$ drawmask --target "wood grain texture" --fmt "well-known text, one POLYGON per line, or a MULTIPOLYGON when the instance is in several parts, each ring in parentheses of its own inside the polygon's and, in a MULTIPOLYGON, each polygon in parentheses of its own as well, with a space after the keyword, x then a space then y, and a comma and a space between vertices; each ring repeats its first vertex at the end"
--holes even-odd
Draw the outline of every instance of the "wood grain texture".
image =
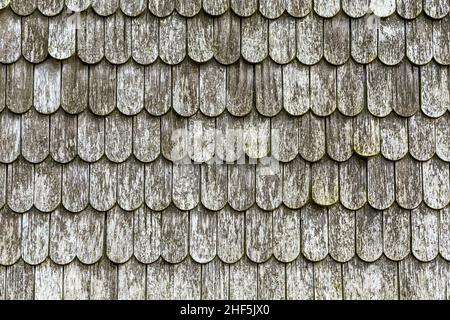
POLYGON ((366 64, 371 62, 377 58, 378 54, 377 42, 378 34, 378 26, 379 22, 374 17, 370 15, 366 15, 365 17, 358 19, 353 19, 350 21, 351 25, 351 55, 355 61, 362 64, 366 64))
POLYGON ((365 77, 365 70, 363 66, 352 61, 354 60, 350 60, 345 64, 337 68, 337 107, 341 113, 349 117, 355 116, 361 113, 364 108, 366 94, 365 77))
POLYGON ((366 72, 367 84, 367 107, 371 114, 378 117, 384 117, 390 114, 393 108, 393 106, 396 100, 396 84, 395 71, 394 67, 386 66, 378 60, 376 60, 367 66, 366 72))
POLYGON ((314 299, 319 300, 340 300, 343 298, 342 269, 341 264, 337 263, 329 257, 328 257, 323 260, 315 264, 314 265, 314 299))
POLYGON ((448 112, 435 121, 436 146, 436 155, 441 159, 447 162, 450 160, 450 141, 446 138, 450 132, 450 118, 448 112))
POLYGON ((103 158, 101 160, 90 165, 90 203, 94 209, 101 211, 106 211, 112 208, 116 202, 117 186, 117 165, 103 158))
POLYGON ((380 124, 381 146, 381 152, 384 157, 388 159, 393 161, 397 161, 403 158, 407 154, 409 150, 408 139, 408 124, 407 119, 398 116, 392 113, 386 117, 381 119, 380 124))
POLYGON ((61 60, 66 59, 70 57, 75 54, 76 50, 76 15, 72 16, 72 14, 68 12, 64 12, 49 19, 48 51, 49 55, 56 59, 61 60))
POLYGON ((202 288, 201 297, 202 300, 224 300, 229 298, 230 269, 230 266, 222 262, 220 259, 216 258, 209 263, 202 265, 201 274, 202 283, 201 288, 202 288))
POLYGON ((400 261, 406 258, 411 251, 411 232, 410 211, 403 209, 396 204, 393 204, 388 210, 383 211, 383 239, 384 243, 383 250, 387 258, 394 261, 400 261))
POLYGON ((45 0, 41 1, 37 1, 37 6, 40 12, 41 12, 45 15, 50 16, 56 16, 64 7, 64 0, 45 0))
POLYGON ((118 282, 117 280, 118 291, 117 296, 118 300, 145 300, 146 292, 146 266, 140 263, 136 259, 132 258, 124 264, 119 265, 118 270, 118 282))
POLYGON ((411 256, 409 256, 399 263, 399 287, 400 299, 405 300, 430 300, 428 299, 441 300, 446 299, 445 291, 446 292, 448 269, 448 265, 440 259, 437 259, 429 263, 422 263, 411 256))
POLYGON ((145 90, 144 101, 146 110, 152 115, 159 116, 167 112, 171 108, 172 104, 171 95, 172 97, 172 76, 171 67, 163 63, 158 59, 156 62, 145 68, 145 90))
POLYGON ((356 258, 343 266, 343 281, 344 299, 355 300, 396 300, 398 297, 398 283, 397 264, 383 257, 374 263, 367 263, 356 258))
POLYGON ((194 164, 174 164, 173 169, 173 183, 172 192, 173 202, 176 207, 182 210, 191 210, 197 206, 200 200, 200 165, 194 164))
POLYGON ((56 207, 61 203, 61 190, 62 170, 62 166, 58 163, 48 159, 47 160, 35 166, 34 171, 35 174, 34 179, 34 206, 39 210, 43 212, 50 212, 56 209, 56 207))
POLYGON ((191 61, 189 60, 184 60, 181 64, 177 65, 172 68, 173 83, 172 96, 173 109, 180 115, 184 117, 189 117, 195 114, 199 108, 199 66, 191 61))
MULTIPOLYGON (((144 65, 148 65, 154 62, 158 57, 158 52, 159 42, 158 35, 159 28, 158 26, 159 22, 157 18, 152 15, 149 11, 145 11, 145 13, 132 20, 132 58, 138 63, 144 65)), ((145 5, 145 2, 141 1, 140 2, 145 5)))
POLYGON ((105 213, 96 211, 90 208, 79 214, 77 224, 78 222, 77 230, 78 234, 77 241, 77 256, 80 261, 85 264, 91 265, 99 261, 104 256, 105 250, 105 235, 106 231, 105 222, 105 213))
POLYGON ((315 1, 314 2, 314 11, 319 15, 323 17, 329 18, 334 16, 339 12, 340 8, 340 1, 338 0, 333 0, 330 2, 325 1, 327 0, 317 0, 315 1))
POLYGON ((285 2, 285 8, 288 13, 293 16, 297 18, 303 17, 310 13, 313 5, 311 0, 293 0, 285 2))
POLYGON ((267 300, 285 300, 286 275, 286 269, 285 264, 280 262, 273 258, 267 262, 263 264, 258 264, 258 299, 267 300))
POLYGON ((395 178, 396 196, 397 203, 405 209, 415 209, 421 202, 423 197, 421 164, 409 156, 406 157, 395 163, 395 170, 396 174, 395 178))
POLYGON ((214 119, 206 116, 199 112, 193 116, 189 118, 188 123, 188 155, 191 160, 195 163, 204 163, 209 161, 213 158, 215 150, 215 143, 216 139, 215 128, 215 123, 214 119))
POLYGON ((39 63, 44 61, 48 54, 49 21, 48 18, 43 15, 38 11, 36 11, 29 16, 23 18, 22 25, 22 54, 27 61, 34 63, 39 63))
POLYGON ((301 64, 295 60, 283 67, 283 107, 290 115, 297 116, 305 114, 311 108, 309 99, 310 95, 310 79, 309 68, 301 64))
POLYGON ((327 209, 315 205, 309 204, 301 209, 301 218, 302 222, 301 227, 301 247, 303 256, 310 261, 317 262, 322 260, 329 254, 328 239, 328 220, 327 209))
POLYGON ((133 213, 126 213, 117 206, 116 206, 107 212, 106 217, 106 254, 111 261, 118 264, 124 263, 129 260, 133 253, 133 213))
POLYGON ((272 241, 273 237, 273 231, 272 212, 266 212, 254 206, 246 211, 245 217, 246 229, 246 252, 249 259, 256 263, 263 263, 269 260, 273 252, 273 245, 272 241))
POLYGON ((119 10, 114 14, 105 18, 105 56, 108 61, 114 64, 124 64, 131 56, 132 40, 131 42, 132 26, 131 18, 125 15, 119 10))
POLYGON ((10 10, 2 10, 0 13, 0 62, 5 64, 9 64, 14 62, 18 60, 20 56, 21 50, 21 21, 20 17, 16 15, 10 10))
POLYGON ((326 129, 325 125, 326 123, 324 118, 315 115, 311 112, 308 112, 299 119, 299 153, 302 158, 310 162, 314 162, 318 161, 324 157, 326 150, 326 129))
POLYGON ((337 107, 337 82, 336 68, 332 65, 324 61, 322 61, 310 68, 311 89, 311 100, 316 102, 311 105, 311 110, 318 116, 322 117, 329 116, 337 107))
POLYGON ((286 263, 293 262, 300 254, 300 244, 301 216, 300 211, 288 209, 289 208, 281 207, 272 212, 273 226, 273 253, 275 258, 279 261, 286 263))
POLYGON ((404 61, 398 65, 395 70, 396 86, 396 95, 394 107, 394 111, 401 116, 406 117, 410 117, 416 113, 420 108, 419 71, 418 67, 414 66, 408 62, 404 61))
POLYGON ((52 59, 48 59, 43 63, 35 66, 34 71, 34 100, 33 104, 37 111, 44 114, 50 114, 56 111, 59 107, 61 102, 60 100, 61 78, 61 63, 52 59))
POLYGON ((432 159, 422 164, 423 181, 424 197, 424 202, 430 207, 434 209, 442 209, 447 206, 450 200, 450 187, 449 183, 450 179, 450 175, 448 163, 442 161, 436 157, 433 157, 432 159))
POLYGON ((404 58, 405 54, 406 47, 405 22, 400 18, 396 15, 393 15, 384 19, 381 19, 380 24, 378 36, 378 56, 380 60, 384 63, 388 65, 395 65, 399 63, 404 58))
POLYGON ((31 108, 33 99, 33 65, 24 59, 20 59, 15 63, 7 66, 6 75, 6 106, 12 111, 16 113, 23 113, 27 111, 31 108))
POLYGON ((275 20, 269 21, 269 52, 270 56, 275 62, 280 64, 284 64, 288 63, 293 60, 296 55, 296 20, 288 15, 284 15, 279 18, 275 20))
POLYGON ((244 1, 236 0, 230 0, 230 5, 231 7, 239 16, 246 17, 250 16, 258 10, 258 1, 256 0, 251 0, 243 2, 244 1))
POLYGON ((203 164, 201 167, 201 179, 200 183, 201 187, 201 201, 204 206, 209 210, 218 211, 224 208, 227 202, 228 198, 228 169, 226 165, 221 163, 213 163, 209 164, 203 164))
POLYGON ((446 102, 450 100, 449 83, 449 79, 448 70, 439 66, 439 65, 433 62, 421 68, 421 103, 422 101, 421 110, 428 116, 434 118, 440 117, 448 110, 448 106, 446 102))
POLYGON ((214 54, 213 43, 214 32, 213 27, 213 18, 202 12, 192 18, 187 20, 187 48, 189 57, 195 61, 200 63, 208 61, 212 59, 214 54))
POLYGON ((366 206, 362 209, 356 211, 356 252, 361 259, 367 262, 373 262, 378 260, 381 256, 383 252, 383 227, 382 212, 376 210, 369 206, 366 206))
POLYGON ((450 211, 448 207, 447 208, 440 210, 439 225, 440 229, 439 238, 439 252, 442 257, 443 258, 448 261, 450 254, 449 244, 450 240, 450 234, 449 230, 450 222, 450 211))
POLYGON ((202 1, 200 0, 175 0, 175 9, 183 16, 188 17, 192 17, 198 13, 201 10, 202 6, 202 1))
POLYGON ((363 159, 353 157, 345 162, 340 164, 339 169, 339 186, 340 202, 347 208, 353 210, 357 210, 367 203, 367 162, 363 159))
POLYGON ((402 17, 406 19, 413 19, 417 17, 422 11, 423 6, 422 5, 422 1, 418 0, 399 0, 401 1, 397 1, 397 13, 402 17))
POLYGON ((15 264, 21 256, 22 252, 22 221, 21 216, 13 212, 5 206, 0 211, 1 232, 0 233, 0 265, 7 266, 15 264))
POLYGON ((46 260, 45 262, 37 266, 35 270, 34 297, 35 300, 62 300, 63 294, 63 270, 62 266, 57 265, 50 260, 46 260))
POLYGON ((442 18, 448 14, 450 10, 450 5, 447 1, 437 0, 425 0, 424 3, 424 10, 427 14, 428 15, 433 18, 438 19, 442 18))
POLYGON ((99 64, 89 67, 89 106, 92 112, 97 115, 106 115, 112 112, 116 105, 116 82, 117 72, 116 67, 105 60, 102 60, 99 64))
POLYGON ((433 210, 423 204, 417 208, 411 211, 411 226, 412 248, 412 252, 419 261, 425 262, 429 262, 435 259, 438 253, 439 249, 439 211, 433 210))
POLYGON ((0 150, 0 161, 3 163, 11 163, 18 158, 20 154, 21 142, 21 116, 13 113, 8 110, 5 110, 0 113, 0 129, 1 131, 0 140, 2 147, 0 150))
POLYGON ((353 118, 353 131, 354 135, 353 144, 353 148, 356 153, 364 157, 369 157, 377 155, 380 153, 381 146, 380 131, 380 123, 379 118, 372 116, 368 111, 364 110, 357 117, 353 118))
POLYGON ((356 219, 355 212, 347 209, 338 203, 337 205, 330 207, 328 211, 329 229, 329 253, 332 258, 339 262, 349 262, 355 255, 355 241, 356 219))
MULTIPOLYGON (((93 64, 100 62, 105 55, 105 19, 97 14, 92 10, 89 10, 85 13, 81 13, 79 19, 79 23, 77 31, 77 55, 83 62, 93 64)), ((95 11, 95 2, 94 0, 93 7, 95 11)))
POLYGON ((143 13, 147 6, 147 1, 145 0, 123 0, 121 1, 120 2, 120 9, 128 16, 135 17, 143 13))
POLYGON ((343 0, 341 6, 342 6, 342 10, 351 17, 356 18, 360 18, 362 17, 368 12, 369 8, 369 1, 367 0, 358 0, 354 1, 350 0, 343 0))
POLYGON ((87 109, 88 107, 88 101, 89 95, 88 91, 89 83, 89 69, 87 65, 83 64, 81 60, 75 57, 62 62, 61 83, 61 106, 68 114, 78 114, 87 109))
POLYGON ((16 14, 24 16, 31 14, 37 7, 37 0, 11 0, 10 3, 10 7, 16 14))
POLYGON ((160 28, 159 31, 160 39, 159 50, 160 58, 166 63, 170 65, 177 64, 181 62, 184 58, 186 54, 186 19, 182 17, 176 13, 174 13, 166 18, 161 19, 159 24, 160 28))
POLYGON ((283 87, 282 84, 282 67, 268 59, 266 59, 260 64, 256 65, 255 70, 255 84, 256 104, 256 108, 261 115, 268 117, 276 116, 282 108, 283 87))
POLYGON ((146 264, 150 264, 155 262, 160 258, 161 238, 161 213, 149 210, 149 209, 143 206, 135 211, 133 219, 134 224, 133 231, 133 239, 134 247, 133 249, 134 255, 139 262, 146 264))
POLYGON ((410 61, 418 65, 423 65, 431 61, 433 55, 432 34, 432 20, 428 18, 424 15, 420 15, 418 18, 411 21, 406 21, 406 54, 410 61))
POLYGON ((33 300, 34 296, 35 278, 34 270, 33 266, 27 264, 21 260, 15 264, 8 269, 6 275, 6 291, 5 300, 33 300))
POLYGON ((243 147, 244 151, 250 159, 260 159, 269 156, 270 152, 270 119, 261 115, 254 110, 244 119, 243 138, 243 147))
POLYGON ((105 154, 108 159, 112 161, 117 163, 121 163, 128 159, 132 152, 132 118, 124 116, 117 111, 113 111, 113 113, 105 118, 105 154))
POLYGON ((26 160, 35 163, 42 162, 49 155, 50 121, 50 117, 39 113, 33 108, 25 114, 22 115, 22 121, 21 125, 22 133, 21 149, 22 155, 26 160))
POLYGON ((190 211, 190 233, 189 237, 190 247, 189 253, 193 260, 199 263, 203 264, 211 262, 215 258, 217 250, 217 235, 218 221, 216 212, 210 211, 201 206, 197 206, 195 209, 190 211))
POLYGON ((273 157, 277 160, 285 163, 290 162, 298 155, 299 141, 298 119, 290 117, 285 111, 281 111, 278 115, 272 118, 271 125, 271 153, 273 157))
POLYGON ((341 112, 337 111, 326 118, 326 138, 327 142, 326 145, 327 153, 329 157, 336 161, 342 162, 346 161, 352 157, 353 151, 353 119, 344 115, 341 112))
POLYGON ((312 200, 317 204, 323 206, 329 206, 334 204, 338 202, 339 198, 339 171, 338 164, 332 160, 326 157, 321 160, 311 165, 311 192, 312 200))
POLYGON ((161 136, 160 138, 161 120, 159 117, 155 117, 144 111, 133 117, 133 155, 140 161, 146 163, 152 162, 156 160, 160 154, 161 148, 161 136))
MULTIPOLYGON (((324 20, 324 56, 326 60, 330 63, 334 65, 341 65, 349 59, 350 55, 350 22, 348 17, 345 14, 339 13, 332 19, 324 20)), ((331 7, 330 5, 327 6, 331 7)))
POLYGON ((161 229, 161 238, 162 242, 161 251, 161 255, 164 260, 168 262, 177 264, 184 260, 188 254, 189 248, 189 213, 185 211, 181 211, 171 205, 170 207, 162 212, 161 229))
POLYGON ((49 247, 49 256, 51 260, 58 264, 64 265, 68 264, 74 260, 77 254, 78 222, 78 216, 64 209, 58 209, 51 213, 49 247))
POLYGON ((159 17, 164 17, 169 15, 174 9, 175 1, 173 0, 158 0, 154 1, 149 1, 149 3, 148 3, 150 11, 154 14, 159 17))
POLYGON ((78 154, 83 161, 91 162, 95 162, 99 160, 104 154, 105 132, 105 119, 94 114, 88 110, 78 115, 78 131, 77 135, 78 149, 78 154))
POLYGON ((439 63, 447 66, 450 62, 450 47, 448 44, 450 34, 450 30, 449 17, 445 16, 444 18, 433 22, 433 40, 434 48, 433 46, 434 59, 439 63))
POLYGON ((247 164, 243 164, 235 165, 228 165, 228 202, 232 208, 238 211, 244 211, 250 208, 255 202, 256 174, 255 169, 255 165, 251 164, 247 164))
POLYGON ((89 300, 90 290, 90 278, 91 276, 89 267, 81 263, 77 260, 74 260, 73 262, 65 266, 64 267, 64 276, 63 280, 64 284, 63 295, 65 300, 89 300))
POLYGON ((53 160, 59 163, 66 164, 73 160, 77 155, 77 118, 75 115, 71 115, 60 109, 56 113, 50 116, 50 154, 53 160))
POLYGON ((158 159, 150 163, 145 166, 145 202, 150 209, 157 211, 161 211, 168 207, 172 200, 172 196, 171 192, 172 188, 172 164, 161 156, 158 159))
POLYGON ((240 60, 227 68, 227 109, 233 116, 243 116, 247 114, 252 110, 254 95, 254 65, 247 63, 243 60, 240 60))
POLYGON ((256 167, 256 202, 258 206, 264 210, 273 210, 277 208, 281 205, 282 201, 282 172, 280 164, 276 160, 270 159, 264 159, 259 162, 256 167))
POLYGON ((241 25, 239 17, 234 14, 231 10, 222 15, 214 18, 214 56, 219 63, 228 65, 234 63, 239 59, 241 50, 240 46, 241 38, 241 25))
POLYGON ((103 258, 91 268, 90 294, 89 297, 92 300, 113 300, 117 299, 118 278, 118 274, 117 265, 115 265, 107 259, 103 258))
POLYGON ((235 263, 241 259, 245 254, 245 229, 244 225, 245 221, 245 216, 243 213, 235 211, 228 206, 218 212, 217 215, 218 226, 220 226, 217 230, 217 256, 224 262, 230 264, 235 263))
POLYGON ((416 160, 423 161, 429 160, 433 156, 435 152, 435 134, 434 121, 420 112, 418 112, 408 120, 409 128, 409 141, 410 153, 416 160))
POLYGON ((218 117, 223 113, 226 107, 226 87, 227 69, 214 60, 200 66, 200 109, 203 114, 210 117, 218 117))
POLYGON ((33 204, 34 186, 34 166, 22 159, 19 159, 12 164, 8 165, 7 178, 7 192, 8 206, 15 212, 23 213, 31 209, 33 204))
POLYGON ((370 205, 375 208, 381 210, 389 208, 395 200, 395 182, 393 178, 395 170, 395 163, 387 160, 381 156, 376 156, 368 159, 368 200, 370 205))
POLYGON ((314 269, 313 264, 300 255, 297 259, 290 263, 286 265, 286 300, 314 300, 314 269))
POLYGON ((258 265, 252 262, 248 258, 243 258, 238 262, 230 266, 230 283, 229 287, 230 293, 230 299, 233 300, 239 299, 240 300, 256 300, 258 291, 257 285, 258 281, 257 267, 258 265))
POLYGON ((297 36, 297 57, 300 62, 308 65, 312 65, 318 63, 324 55, 324 26, 323 19, 319 16, 312 12, 303 19, 299 19, 296 24, 297 36))
POLYGON ((369 7, 374 14, 379 17, 387 17, 394 13, 396 8, 396 0, 375 0, 371 2, 369 7))
POLYGON ((118 204, 121 208, 127 211, 131 211, 137 209, 144 203, 144 165, 133 157, 127 161, 118 165, 117 178, 118 176, 117 199, 118 204))
POLYGON ((258 63, 263 61, 268 55, 268 47, 269 39, 268 26, 268 22, 259 12, 254 14, 247 18, 243 18, 241 21, 241 38, 242 43, 241 54, 243 58, 247 61, 251 63, 258 63))
POLYGON ((298 209, 302 207, 306 204, 310 197, 310 192, 311 172, 310 163, 304 160, 300 157, 296 157, 294 160, 283 165, 283 204, 292 209, 298 209))
POLYGON ((117 109, 126 115, 135 115, 144 109, 144 68, 131 60, 127 63, 118 67, 117 72, 117 109))

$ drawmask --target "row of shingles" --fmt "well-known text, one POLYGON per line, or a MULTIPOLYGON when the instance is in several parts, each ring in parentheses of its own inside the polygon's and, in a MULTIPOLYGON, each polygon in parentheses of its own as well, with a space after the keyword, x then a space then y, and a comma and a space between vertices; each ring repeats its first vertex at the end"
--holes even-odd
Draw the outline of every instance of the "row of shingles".
POLYGON ((310 261, 318 262, 329 256, 340 262, 347 262, 357 256, 365 262, 374 262, 385 256, 393 261, 401 261, 411 254, 424 263, 432 261, 439 256, 450 261, 450 211, 448 207, 441 210, 432 210, 423 205, 411 211, 392 205, 388 210, 378 211, 368 206, 356 211, 349 210, 338 204, 329 208, 307 205, 300 210, 292 210, 283 206, 273 211, 263 211, 255 206, 243 213, 234 210, 228 206, 217 212, 210 211, 201 206, 189 211, 181 211, 172 206, 160 212, 143 207, 132 212, 126 212, 116 206, 105 213, 96 211, 90 208, 75 214, 60 208, 48 214, 33 209, 20 216, 5 207, 0 212, 2 231, 0 235, 0 265, 12 265, 21 258, 29 264, 38 265, 49 257, 57 264, 65 265, 77 258, 84 264, 93 264, 106 257, 115 263, 124 263, 134 256, 142 263, 150 264, 161 258, 170 263, 179 264, 189 256, 198 263, 208 263, 217 257, 225 263, 234 264, 245 256, 255 263, 263 263, 273 258, 288 264, 301 256, 310 261))
POLYGON ((340 164, 326 157, 312 164, 298 157, 287 163, 280 163, 272 159, 256 162, 242 158, 235 164, 213 163, 196 164, 188 162, 175 164, 161 157, 147 165, 132 157, 119 165, 104 158, 91 164, 78 159, 65 165, 49 159, 37 164, 32 164, 21 158, 8 165, 0 164, 0 205, 6 205, 16 212, 25 212, 34 207, 47 213, 61 205, 73 212, 78 212, 90 205, 101 211, 109 210, 117 204, 126 211, 134 210, 145 204, 153 210, 162 210, 172 203, 182 210, 191 210, 201 203, 211 210, 220 210, 228 204, 236 210, 243 211, 255 205, 265 210, 275 210, 283 204, 293 209, 298 209, 309 203, 315 203, 321 206, 329 206, 339 203, 352 210, 357 210, 368 204, 380 210, 388 209, 395 201, 403 208, 411 210, 423 203, 434 209, 441 209, 447 206, 450 200, 449 164, 435 157, 422 163, 408 156, 396 162, 377 156, 366 159, 355 156, 340 164))
POLYGON ((353 1, 349 0, 340 1, 336 0, 330 1, 316 0, 289 0, 253 0, 249 1, 229 0, 149 0, 147 5, 147 0, 114 0, 110 1, 100 0, 43 0, 39 1, 33 0, 3 0, 0 4, 0 9, 6 8, 9 4, 18 15, 29 15, 36 9, 48 16, 58 15, 64 8, 64 3, 68 10, 78 12, 86 10, 92 5, 97 14, 104 16, 111 15, 120 9, 124 13, 129 16, 137 16, 143 13, 148 7, 151 12, 157 16, 162 17, 169 15, 175 10, 180 14, 186 17, 191 17, 197 14, 202 9, 210 15, 220 15, 231 9, 240 16, 249 16, 255 14, 258 10, 267 18, 274 19, 280 16, 285 12, 295 17, 303 17, 313 10, 322 17, 331 17, 337 14, 341 9, 350 16, 356 18, 372 13, 380 17, 385 17, 391 15, 396 11, 405 19, 412 19, 418 16, 422 11, 434 19, 439 19, 447 15, 450 9, 448 0, 378 0, 374 1, 364 0, 353 1))
POLYGON ((15 113, 24 113, 34 107, 39 113, 50 114, 62 109, 71 114, 78 114, 88 109, 96 115, 107 115, 116 110, 125 115, 135 115, 146 109, 152 116, 161 116, 171 110, 184 117, 189 117, 199 112, 208 117, 219 117, 226 109, 232 116, 243 117, 256 110, 261 115, 268 117, 276 116, 283 110, 295 117, 303 115, 309 111, 320 117, 330 116, 337 110, 348 118, 369 112, 376 117, 385 117, 394 112, 403 117, 410 117, 421 111, 430 118, 438 118, 448 113, 450 97, 448 67, 433 62, 425 66, 417 67, 405 61, 396 66, 387 66, 375 61, 366 66, 350 61, 341 66, 334 66, 324 61, 312 66, 305 66, 295 61, 283 66, 266 59, 261 64, 253 65, 242 60, 230 66, 224 66, 214 61, 200 65, 188 59, 176 66, 170 66, 160 61, 148 66, 142 66, 132 61, 120 66, 116 66, 103 59, 99 64, 88 66, 75 57, 62 62, 49 58, 42 63, 34 65, 22 59, 10 65, 0 65, 0 110, 7 108, 15 113))
POLYGON ((65 13, 51 18, 46 17, 38 13, 22 18, 5 9, 0 16, 3 44, 0 54, 0 62, 11 63, 17 61, 22 54, 28 60, 34 63, 42 62, 48 54, 57 59, 66 59, 77 53, 83 62, 91 64, 97 63, 105 57, 113 64, 122 64, 133 58, 136 62, 146 65, 151 64, 159 57, 167 64, 174 65, 183 61, 187 55, 196 62, 205 62, 215 58, 219 63, 227 65, 235 63, 241 56, 251 63, 260 63, 269 56, 277 63, 286 64, 297 58, 302 63, 309 65, 315 64, 323 58, 333 65, 342 65, 352 57, 357 63, 368 64, 378 57, 385 64, 396 65, 406 57, 415 64, 424 65, 434 59, 445 66, 450 63, 449 37, 450 18, 435 21, 423 15, 408 22, 395 15, 387 19, 379 20, 370 16, 358 19, 352 19, 342 13, 330 19, 324 19, 312 13, 304 18, 296 19, 286 15, 274 20, 269 20, 258 14, 245 19, 230 13, 217 17, 200 14, 187 19, 175 13, 166 18, 158 18, 147 13, 133 19, 119 12, 106 18, 97 15, 90 11, 74 18, 65 13))
POLYGON ((347 263, 341 264, 329 258, 317 263, 312 263, 300 258, 287 265, 272 259, 262 264, 256 264, 244 258, 236 264, 228 265, 216 259, 203 266, 188 259, 178 264, 170 264, 160 260, 147 266, 131 258, 126 264, 114 265, 105 258, 90 267, 75 260, 66 266, 59 266, 48 260, 37 266, 32 266, 20 261, 9 267, 0 267, 0 300, 34 299, 39 300, 50 299, 54 300, 63 299, 77 300, 90 299, 125 299, 142 300, 187 299, 191 300, 200 299, 210 300, 217 299, 250 300, 254 299, 275 300, 281 299, 300 300, 346 299, 350 300, 365 299, 435 299, 444 300, 450 298, 447 293, 449 282, 449 263, 438 258, 429 263, 421 263, 410 256, 397 263, 384 258, 372 263, 366 263, 356 258, 347 263))
POLYGON ((132 118, 115 113, 106 117, 99 117, 86 112, 79 115, 70 115, 61 110, 50 116, 31 111, 23 115, 16 115, 4 109, 0 114, 2 150, 0 160, 6 164, 1 166, 2 186, 2 203, 7 202, 12 209, 19 212, 27 211, 34 205, 42 211, 53 211, 61 202, 70 211, 80 211, 89 203, 100 211, 108 210, 117 203, 126 210, 137 209, 145 200, 150 209, 161 210, 172 202, 183 211, 196 207, 201 198, 204 205, 213 210, 220 210, 227 202, 237 210, 246 210, 256 202, 262 209, 273 210, 283 203, 292 208, 300 208, 311 198, 316 204, 328 206, 341 201, 346 208, 357 210, 367 203, 380 210, 386 209, 396 200, 405 209, 413 209, 423 201, 432 208, 441 209, 449 203, 448 116, 434 120, 419 113, 408 120, 394 115, 381 120, 364 113, 352 120, 335 112, 329 119, 315 117, 308 113, 298 120, 283 113, 271 120, 253 113, 247 118, 235 118, 225 113, 216 119, 198 116, 187 119, 170 112, 161 118, 153 117, 144 112, 132 118), (174 196, 163 196, 163 191, 155 193, 156 186, 174 196), (101 172, 108 172, 108 177, 103 176, 101 172), (89 194, 89 184, 93 191, 89 194))

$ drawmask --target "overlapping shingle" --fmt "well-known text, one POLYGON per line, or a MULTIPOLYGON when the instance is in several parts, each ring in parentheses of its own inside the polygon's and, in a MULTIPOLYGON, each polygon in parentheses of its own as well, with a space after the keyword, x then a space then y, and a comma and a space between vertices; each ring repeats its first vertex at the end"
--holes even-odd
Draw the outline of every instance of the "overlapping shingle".
POLYGON ((118 1, 63 0, 19 1, 0 1, 0 231, 0 298, 69 299, 152 299, 156 298, 235 299, 342 299, 447 298, 449 251, 450 157, 448 68, 450 53, 448 44, 449 6, 447 0, 379 0, 375 1, 263 0, 257 1, 217 0, 189 1, 180 0, 118 1))

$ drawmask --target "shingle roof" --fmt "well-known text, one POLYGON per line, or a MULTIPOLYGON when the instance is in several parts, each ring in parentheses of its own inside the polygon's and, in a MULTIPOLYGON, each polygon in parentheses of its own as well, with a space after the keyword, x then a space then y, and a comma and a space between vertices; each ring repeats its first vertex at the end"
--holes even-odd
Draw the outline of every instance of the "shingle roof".
POLYGON ((0 299, 87 298, 293 299, 428 298, 448 299, 450 282, 450 1, 444 0, 112 0, 0 0, 0 271, 0 299))

